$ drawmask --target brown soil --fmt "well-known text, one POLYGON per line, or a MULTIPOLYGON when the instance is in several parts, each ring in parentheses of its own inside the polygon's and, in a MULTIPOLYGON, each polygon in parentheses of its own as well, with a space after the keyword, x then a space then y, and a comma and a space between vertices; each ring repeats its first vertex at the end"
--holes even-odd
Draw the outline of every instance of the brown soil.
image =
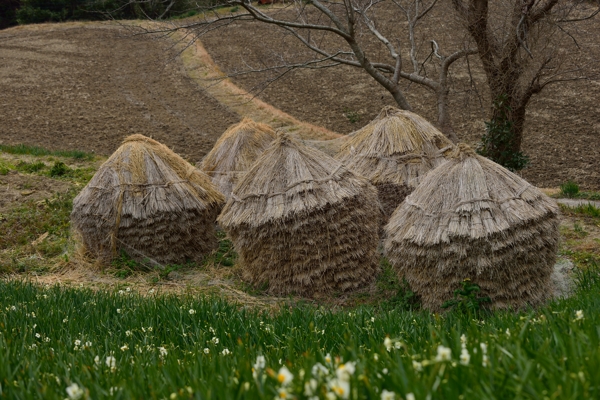
POLYGON ((208 95, 183 72, 180 62, 168 62, 167 42, 125 36, 121 30, 97 24, 69 24, 18 27, 0 32, 0 141, 7 145, 21 143, 40 146, 50 149, 75 149, 107 155, 114 151, 126 135, 141 133, 161 141, 192 162, 198 161, 209 150, 220 135, 229 125, 238 121, 240 117, 208 95))
MULTIPOLYGON (((205 60, 196 48, 191 56, 171 60, 170 42, 150 39, 146 36, 134 37, 111 25, 94 23, 72 23, 17 27, 0 31, 0 143, 37 145, 52 149, 78 149, 108 155, 116 149, 123 137, 133 133, 142 133, 163 142, 191 161, 196 162, 211 148, 217 138, 230 125, 250 113, 214 93, 214 87, 201 83, 202 76, 210 75, 201 68, 205 60)), ((532 102, 528 114, 524 150, 531 158, 531 166, 523 172, 524 177, 537 186, 555 187, 571 178, 587 189, 600 189, 600 172, 594 167, 600 156, 600 80, 569 82, 548 88, 532 102)), ((259 94, 259 98, 298 119, 341 133, 348 133, 361 127, 374 117, 385 104, 394 104, 391 96, 362 71, 347 66, 323 70, 297 70, 274 82, 259 94)), ((285 46, 284 57, 307 56, 297 43, 263 25, 232 25, 203 37, 202 41, 213 59, 227 73, 249 65, 266 65, 285 46)), ((451 103, 455 128, 463 141, 475 144, 482 133, 487 115, 485 81, 477 61, 474 57, 470 62, 477 90, 470 87, 464 64, 457 63, 453 68, 454 88, 451 103)), ((583 22, 576 37, 584 52, 571 55, 585 64, 600 60, 600 25, 597 20, 583 22)), ((415 111, 435 121, 435 96, 416 85, 407 87, 408 98, 415 111)), ((456 23, 438 24, 435 19, 445 18, 445 4, 423 32, 423 37, 436 37, 444 49, 452 49, 451 33, 456 23)), ((265 75, 247 75, 233 80, 243 89, 250 91, 264 82, 265 75)), ((372 58, 383 58, 384 52, 373 50, 372 58)), ((589 73, 598 73, 600 65, 597 61, 589 73)), ((325 137, 330 133, 317 133, 325 137)))

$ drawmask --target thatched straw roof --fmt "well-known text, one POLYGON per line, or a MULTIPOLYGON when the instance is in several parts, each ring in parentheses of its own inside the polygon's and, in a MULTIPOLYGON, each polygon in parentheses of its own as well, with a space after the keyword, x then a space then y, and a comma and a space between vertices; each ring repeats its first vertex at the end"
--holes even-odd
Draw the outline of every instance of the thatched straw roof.
POLYGON ((467 278, 480 286, 482 295, 491 297, 493 308, 517 308, 541 303, 550 292, 550 277, 555 260, 559 236, 556 203, 526 181, 497 164, 476 154, 466 145, 460 144, 448 156, 450 161, 441 168, 433 170, 393 214, 386 228, 385 251, 396 268, 400 277, 404 276, 427 308, 438 310, 443 303, 453 297, 453 291, 461 286, 461 282, 467 278))
POLYGON ((365 179, 354 174, 336 160, 317 150, 308 147, 287 135, 279 134, 277 138, 239 182, 218 220, 220 224, 229 234, 238 252, 245 279, 256 285, 268 284, 270 293, 310 295, 355 289, 373 280, 377 267, 377 255, 379 212, 376 191, 365 179))
POLYGON ((379 199, 384 210, 384 223, 388 220, 392 212, 419 183, 426 173, 445 162, 443 153, 452 147, 452 143, 439 131, 423 118, 414 113, 386 106, 374 120, 361 129, 353 133, 349 139, 344 142, 336 158, 355 172, 367 178, 378 190, 379 199))
POLYGON ((312 147, 321 151, 329 155, 330 156, 334 157, 340 152, 342 147, 344 143, 346 143, 351 136, 347 135, 338 138, 327 140, 303 140, 303 144, 312 147))
POLYGON ((71 217, 73 225, 80 234, 87 249, 106 262, 122 249, 135 259, 142 260, 147 258, 160 263, 179 263, 189 260, 199 260, 217 244, 214 229, 216 217, 224 202, 224 196, 218 191, 205 174, 191 165, 164 145, 142 135, 133 135, 128 137, 112 156, 103 164, 89 183, 74 200, 71 217))
POLYGON ((268 125, 255 122, 245 117, 240 123, 230 126, 215 144, 213 148, 204 158, 199 166, 206 174, 210 176, 213 182, 228 199, 239 178, 248 171, 252 164, 275 138, 275 133, 268 125))

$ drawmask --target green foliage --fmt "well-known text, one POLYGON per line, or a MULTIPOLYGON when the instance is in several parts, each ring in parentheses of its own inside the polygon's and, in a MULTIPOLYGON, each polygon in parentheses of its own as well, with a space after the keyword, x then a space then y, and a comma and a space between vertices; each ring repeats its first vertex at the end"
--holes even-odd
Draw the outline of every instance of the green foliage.
POLYGON ((20 5, 20 0, 2 0, 0 3, 0 30, 4 29, 17 24, 16 17, 16 11, 20 5))
POLYGON ((142 264, 136 261, 129 256, 125 251, 121 250, 119 254, 116 258, 111 261, 111 266, 114 271, 112 271, 114 276, 122 279, 126 278, 130 276, 136 271, 144 270, 145 269, 142 264))
POLYGON ((7 162, 1 159, 0 160, 0 175, 7 175, 14 167, 7 162))
POLYGON ((442 306, 442 308, 454 311, 467 315, 479 315, 483 310, 484 303, 491 303, 491 299, 488 297, 479 297, 480 288, 477 284, 473 283, 468 279, 466 279, 461 283, 462 287, 454 291, 454 298, 445 302, 442 306))
POLYGON ((408 283, 404 278, 401 282, 396 272, 393 267, 386 258, 382 258, 380 263, 381 271, 377 277, 376 287, 381 298, 377 305, 383 309, 394 309, 415 310, 419 308, 419 303, 416 295, 410 288, 408 283))
POLYGON ((49 172, 49 176, 51 177, 55 177, 64 176, 68 174, 73 170, 70 168, 65 164, 62 162, 58 161, 54 163, 54 164, 49 172))
POLYGON ((562 211, 568 213, 580 214, 583 215, 594 218, 600 218, 600 208, 597 207, 590 203, 572 207, 561 204, 559 205, 562 211))
MULTIPOLYGON (((45 242, 49 247, 54 242, 60 241, 63 248, 65 244, 64 240, 70 236, 70 215, 72 208, 72 201, 75 195, 75 191, 71 190, 66 193, 58 193, 52 198, 39 203, 29 202, 3 215, 3 217, 0 221, 0 229, 3 233, 0 237, 0 250, 7 249, 14 246, 25 245, 33 241, 43 234, 47 232, 49 235, 45 242)), ((48 247, 50 253, 56 253, 56 248, 48 247)))
POLYGON ((43 162, 37 162, 31 163, 23 161, 21 161, 16 164, 16 170, 27 173, 35 173, 40 171, 47 167, 46 166, 43 162))
POLYGON ((237 258, 237 254, 234 249, 232 243, 226 236, 225 232, 221 231, 217 231, 217 235, 219 242, 218 249, 205 259, 204 265, 212 265, 217 266, 230 267, 234 266, 237 258))
POLYGON ((574 197, 578 195, 580 191, 579 185, 576 182, 572 181, 568 181, 560 186, 561 194, 567 197, 574 197))
POLYGON ((486 132, 482 137, 481 142, 477 150, 479 154, 484 156, 512 171, 518 171, 524 169, 529 163, 529 158, 523 152, 514 150, 514 135, 513 124, 509 117, 511 112, 507 96, 503 95, 494 101, 493 106, 497 112, 497 117, 486 123, 486 132))
POLYGON ((267 312, 229 303, 217 297, 204 297, 140 294, 127 290, 104 291, 58 287, 42 287, 19 281, 0 281, 0 385, 7 398, 64 399, 67 395, 66 388, 76 383, 83 391, 82 399, 118 398, 274 399, 284 387, 290 397, 307 398, 305 387, 313 378, 316 382, 315 396, 326 398, 338 374, 348 380, 349 398, 381 399, 383 390, 396 393, 396 398, 437 399, 596 398, 600 376, 600 278, 591 272, 579 279, 580 287, 574 297, 553 302, 537 310, 489 313, 477 319, 458 313, 434 315, 421 311, 381 310, 371 307, 331 310, 306 304, 280 307, 267 312), (285 388, 278 379, 278 372, 284 365, 293 375, 285 388), (255 365, 258 355, 265 358, 264 368, 255 365), (355 368, 344 376, 341 363, 355 368), (327 373, 319 376, 319 368, 312 369, 319 362, 327 373))
POLYGON ((239 11, 240 7, 239 9, 239 6, 235 6, 231 8, 230 11, 230 12, 234 13, 238 11, 239 11))
POLYGON ((53 151, 43 148, 35 146, 19 145, 4 145, 0 144, 0 151, 11 154, 42 156, 56 156, 84 160, 93 160, 96 155, 77 150, 66 150, 53 151))

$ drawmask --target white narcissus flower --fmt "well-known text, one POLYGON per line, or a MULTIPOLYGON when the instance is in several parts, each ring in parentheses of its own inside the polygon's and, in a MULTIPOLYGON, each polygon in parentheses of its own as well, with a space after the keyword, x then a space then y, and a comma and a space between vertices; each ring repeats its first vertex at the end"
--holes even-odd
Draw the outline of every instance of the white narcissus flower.
POLYGON ((190 309, 189 312, 190 315, 192 315, 196 313, 197 312, 193 309, 190 309))
POLYGON ((384 345, 386 348, 386 349, 388 352, 391 351, 393 345, 392 340, 388 337, 387 336, 384 340, 384 345))
POLYGON ((344 364, 340 364, 336 370, 336 375, 339 380, 348 381, 350 380, 350 376, 354 374, 355 370, 355 363, 353 362, 348 362, 344 364))
POLYGON ((289 385, 292 381, 294 376, 293 375, 288 369, 286 366, 282 366, 278 372, 277 377, 278 382, 282 385, 285 386, 289 385))
POLYGON ((278 388, 278 395, 277 395, 276 399, 291 399, 292 397, 285 387, 280 387, 282 388, 278 388))
POLYGON ((389 391, 385 389, 383 389, 381 393, 381 400, 395 400, 395 396, 396 396, 394 392, 389 391))
POLYGON ((255 363, 253 366, 255 370, 260 370, 264 369, 266 365, 266 361, 264 356, 260 355, 258 355, 255 363))
POLYGON ((223 348, 222 355, 226 355, 224 356, 231 354, 231 353, 226 347, 224 350, 223 348))
POLYGON ((482 358, 482 366, 484 367, 488 367, 489 365, 489 359, 487 355, 485 353, 482 358))
POLYGON ((348 399, 350 394, 350 385, 349 381, 337 379, 333 379, 327 383, 331 391, 339 398, 348 399))
POLYGON ((410 393, 406 394, 406 400, 415 400, 415 397, 413 393, 410 393))
POLYGON ((307 396, 312 396, 316 393, 318 386, 318 381, 313 378, 312 378, 307 382, 305 383, 304 388, 304 395, 307 396))
POLYGON ((160 357, 165 357, 168 353, 168 352, 165 347, 159 347, 159 351, 160 357))
POLYGON ((470 355, 467 349, 466 348, 462 348, 460 358, 460 363, 465 366, 469 364, 470 359, 470 355))
POLYGON ((100 366, 101 362, 100 363, 100 359, 98 355, 96 355, 94 359, 95 364, 98 366, 100 366))
POLYGON ((204 348, 203 352, 206 354, 209 354, 210 351, 209 348, 204 348))
POLYGON ((67 395, 68 395, 70 400, 77 400, 83 397, 84 393, 83 389, 79 387, 77 383, 72 384, 66 388, 67 395))
POLYGON ((413 369, 414 367, 415 371, 420 372, 423 370, 423 366, 422 363, 414 360, 412 361, 413 369))
POLYGON ((328 375, 329 372, 327 368, 320 363, 318 362, 313 366, 311 371, 313 376, 317 377, 321 377, 327 375, 328 375))
POLYGON ((438 361, 450 361, 451 359, 451 349, 446 347, 442 345, 439 345, 437 349, 437 354, 435 360, 438 361))
POLYGON ((111 356, 107 356, 105 362, 106 364, 111 370, 112 371, 116 370, 116 361, 115 357, 111 356))
POLYGON ((584 317, 583 310, 578 310, 575 312, 576 316, 576 320, 582 320, 584 317))

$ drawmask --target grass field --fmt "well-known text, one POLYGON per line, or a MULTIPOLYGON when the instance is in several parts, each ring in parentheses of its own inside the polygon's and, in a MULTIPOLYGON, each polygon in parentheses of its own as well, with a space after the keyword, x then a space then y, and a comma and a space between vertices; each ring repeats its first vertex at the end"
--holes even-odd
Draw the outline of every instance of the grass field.
POLYGON ((577 294, 568 300, 556 301, 538 310, 477 315, 451 313, 441 316, 402 308, 380 311, 370 307, 347 308, 335 311, 309 305, 283 306, 276 310, 259 311, 211 297, 169 296, 147 293, 139 294, 126 288, 109 292, 75 288, 47 287, 21 282, 0 282, 0 380, 2 397, 26 399, 98 398, 145 399, 179 398, 214 399, 247 398, 378 398, 394 398, 415 399, 563 399, 598 398, 600 378, 600 280, 596 269, 580 276, 577 294))
POLYGON ((19 399, 174 399, 178 398, 215 399, 245 398, 254 399, 292 398, 359 399, 600 399, 600 211, 593 207, 563 208, 561 256, 574 261, 577 287, 573 297, 555 301, 539 309, 508 312, 466 314, 454 311, 439 316, 422 310, 408 288, 398 281, 390 266, 382 259, 382 272, 372 290, 348 297, 319 301, 268 298, 260 289, 247 287, 236 276, 235 253, 226 237, 220 237, 220 249, 205 260, 205 265, 169 266, 169 271, 149 272, 124 256, 92 274, 109 283, 102 287, 81 279, 68 285, 33 284, 47 276, 54 277, 74 268, 75 243, 70 230, 69 217, 73 197, 92 176, 100 160, 84 155, 47 153, 41 148, 0 151, 0 160, 8 169, 0 178, 28 193, 29 185, 42 181, 63 189, 44 200, 17 202, 0 214, 0 272, 5 279, 0 281, 0 398, 19 399), (205 274, 204 280, 227 280, 232 287, 233 297, 213 286, 187 288, 168 295, 168 272, 205 274))

